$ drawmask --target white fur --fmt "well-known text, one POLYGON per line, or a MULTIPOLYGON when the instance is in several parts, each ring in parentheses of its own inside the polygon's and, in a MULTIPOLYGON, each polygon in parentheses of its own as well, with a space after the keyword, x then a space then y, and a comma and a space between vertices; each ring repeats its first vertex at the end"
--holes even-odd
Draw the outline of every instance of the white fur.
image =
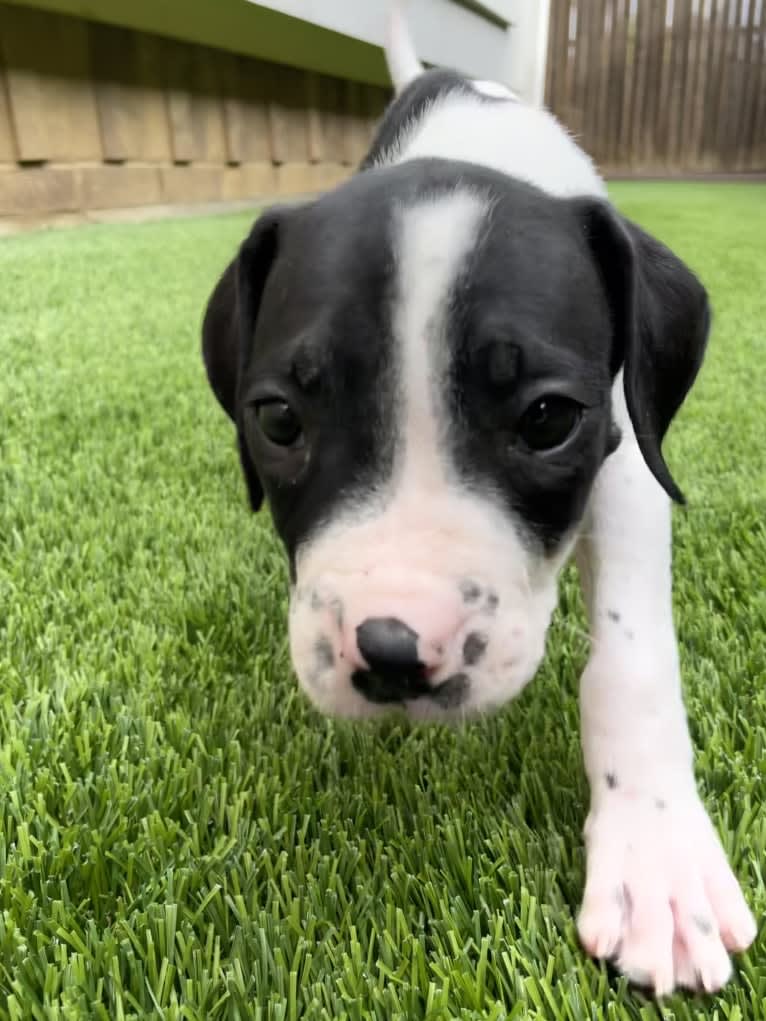
POLYGON ((431 107, 424 119, 406 129, 395 145, 379 162, 385 164, 423 157, 439 157, 476 163, 528 182, 556 196, 591 195, 605 197, 606 189, 592 162, 549 112, 512 101, 488 103, 464 93, 455 92, 447 94, 431 107))
POLYGON ((506 86, 500 83, 483 80, 473 80, 472 84, 475 89, 483 95, 491 98, 507 100, 520 101, 520 97, 506 86))
POLYGON ((435 360, 444 346, 434 342, 433 334, 446 326, 444 303, 462 261, 472 248, 487 210, 479 199, 466 192, 458 192, 447 199, 427 202, 401 212, 398 260, 398 289, 394 328, 401 353, 401 376, 405 383, 403 397, 403 460, 400 489, 418 501, 436 488, 443 491, 449 480, 449 467, 444 458, 444 445, 438 431, 445 414, 438 405, 441 368, 435 360))

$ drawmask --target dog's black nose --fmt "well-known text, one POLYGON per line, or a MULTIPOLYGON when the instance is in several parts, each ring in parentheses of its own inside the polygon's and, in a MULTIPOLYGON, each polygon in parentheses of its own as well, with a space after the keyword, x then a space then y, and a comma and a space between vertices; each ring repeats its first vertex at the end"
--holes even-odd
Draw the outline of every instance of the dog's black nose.
POLYGON ((397 618, 369 618, 356 628, 357 644, 360 652, 371 669, 381 672, 390 672, 409 671, 420 667, 417 648, 418 634, 397 618))
POLYGON ((369 699, 376 702, 390 702, 419 697, 429 691, 422 662, 419 660, 417 646, 418 634, 397 618, 368 618, 356 629, 357 647, 370 669, 356 671, 352 678, 353 685, 369 699))

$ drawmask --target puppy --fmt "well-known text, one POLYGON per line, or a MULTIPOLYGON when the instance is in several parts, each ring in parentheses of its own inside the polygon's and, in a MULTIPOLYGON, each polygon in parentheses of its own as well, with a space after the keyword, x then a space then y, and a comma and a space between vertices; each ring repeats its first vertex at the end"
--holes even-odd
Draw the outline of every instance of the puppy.
POLYGON ((586 824, 587 874, 578 928, 585 948, 662 996, 678 986, 716 990, 731 976, 729 951, 744 950, 754 938, 755 924, 696 790, 672 612, 670 498, 682 499, 661 452, 662 439, 700 368, 711 319, 702 283, 669 250, 615 211, 593 164, 550 113, 519 103, 504 87, 441 70, 422 71, 401 17, 394 16, 387 56, 397 92, 358 175, 327 195, 296 207, 275 207, 261 215, 212 294, 203 325, 203 354, 212 389, 235 425, 242 468, 254 510, 266 495, 291 568, 290 646, 298 682, 324 712, 360 718, 397 709, 413 719, 458 720, 502 706, 528 683, 540 665, 562 565, 576 558, 589 606, 592 652, 581 681, 582 744, 592 800, 586 824))

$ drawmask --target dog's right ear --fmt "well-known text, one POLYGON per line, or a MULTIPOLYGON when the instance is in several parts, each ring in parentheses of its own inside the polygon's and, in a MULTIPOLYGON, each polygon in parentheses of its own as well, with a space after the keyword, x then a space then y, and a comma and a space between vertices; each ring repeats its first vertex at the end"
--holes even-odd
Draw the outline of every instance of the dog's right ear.
POLYGON ((209 382, 220 404, 237 426, 239 452, 253 510, 260 508, 263 498, 263 491, 248 452, 239 418, 238 400, 241 377, 254 336, 260 302, 267 279, 277 253, 279 224, 284 214, 283 208, 273 208, 259 217, 240 249, 237 258, 228 265, 209 299, 202 326, 202 352, 209 382))

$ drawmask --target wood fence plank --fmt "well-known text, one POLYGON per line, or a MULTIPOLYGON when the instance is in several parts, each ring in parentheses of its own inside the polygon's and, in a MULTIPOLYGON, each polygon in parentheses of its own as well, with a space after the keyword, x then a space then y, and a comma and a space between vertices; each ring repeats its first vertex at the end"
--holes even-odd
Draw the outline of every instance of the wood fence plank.
POLYGON ((173 160, 177 163, 205 162, 212 163, 223 163, 229 153, 224 108, 224 98, 227 82, 224 77, 230 70, 230 64, 225 60, 218 60, 215 52, 205 47, 188 45, 169 39, 165 43, 165 64, 168 107, 173 160))
POLYGON ((309 162, 308 119, 306 109, 306 89, 305 72, 297 69, 280 66, 273 66, 270 74, 269 115, 273 161, 278 164, 287 163, 298 163, 305 164, 309 162))
POLYGON ((141 133, 137 129, 135 113, 135 77, 132 62, 132 34, 124 29, 111 26, 93 24, 90 28, 91 56, 92 65, 98 84, 95 92, 100 128, 103 158, 109 161, 122 161, 136 157, 135 149, 136 135, 141 133))
POLYGON ((545 55, 545 83, 544 98, 545 104, 549 109, 553 107, 556 101, 556 82, 561 66, 559 54, 559 37, 561 26, 561 0, 550 0, 550 7, 548 16, 547 41, 547 51, 545 55))
POLYGON ((713 126, 713 99, 715 95, 716 77, 716 56, 718 49, 719 23, 721 19, 720 5, 726 0, 710 0, 710 5, 706 12, 706 42, 703 64, 703 72, 704 88, 702 92, 700 127, 698 139, 697 162, 700 167, 706 167, 709 160, 710 138, 713 126))
POLYGON ((761 5, 759 32, 759 45, 754 48, 756 54, 756 72, 753 76, 753 91, 756 97, 750 134, 750 157, 748 168, 752 170, 766 171, 766 5, 761 5))
POLYGON ((720 150, 718 149, 721 122, 724 112, 725 97, 723 93, 726 77, 728 33, 728 24, 730 12, 730 0, 716 0, 716 24, 713 36, 714 49, 708 92, 708 100, 706 104, 705 155, 707 169, 721 170, 720 150))
POLYGON ((138 84, 137 113, 141 137, 136 146, 137 158, 151 162, 165 162, 172 158, 169 118, 164 86, 163 60, 164 56, 164 41, 161 37, 137 32, 134 53, 136 75, 138 84))
POLYGON ((3 6, 0 39, 10 111, 19 160, 28 161, 60 160, 67 161, 100 159, 102 155, 98 120, 92 82, 86 21, 17 6, 3 6))
POLYGON ((225 144, 226 148, 226 161, 229 165, 242 163, 244 159, 244 128, 243 103, 241 94, 239 66, 241 58, 231 53, 220 54, 220 67, 225 144))
POLYGON ((655 170, 659 167, 658 136, 658 128, 660 120, 662 92, 668 55, 666 23, 667 0, 654 0, 649 6, 650 20, 646 75, 644 87, 646 92, 641 130, 642 161, 644 166, 655 170))
POLYGON ((682 148, 683 127, 686 117, 685 103, 689 68, 689 49, 691 33, 691 0, 675 0, 667 98, 667 120, 665 124, 664 151, 666 166, 678 167, 682 148))
POLYGON ((631 170, 644 169, 646 164, 646 156, 644 140, 645 125, 648 117, 649 95, 647 87, 648 75, 648 67, 651 52, 653 20, 651 10, 651 4, 639 3, 637 13, 633 103, 631 114, 631 170))
POLYGON ((167 39, 165 43, 165 64, 167 96, 172 154, 174 161, 178 163, 192 162, 197 156, 197 151, 192 114, 192 99, 188 84, 192 79, 194 63, 192 48, 178 41, 167 39))
POLYGON ((91 60, 96 78, 95 90, 104 160, 113 161, 133 160, 155 162, 168 161, 171 157, 167 110, 164 97, 162 69, 162 41, 157 37, 124 29, 92 23, 90 27, 91 60))
POLYGON ((320 87, 319 91, 323 136, 325 143, 325 159, 329 162, 348 165, 348 161, 345 142, 343 110, 344 106, 344 99, 341 80, 322 74, 319 81, 320 87))
POLYGON ((223 106, 223 65, 218 52, 207 47, 195 46, 192 50, 192 80, 187 86, 190 92, 192 101, 191 106, 192 129, 195 145, 195 159, 212 163, 224 163, 226 158, 225 124, 223 106))
POLYGON ((741 9, 741 0, 731 0, 727 10, 726 32, 724 49, 722 81, 718 99, 717 111, 716 158, 718 170, 727 171, 731 170, 730 137, 731 121, 736 117, 736 57, 738 37, 738 21, 741 9))
POLYGON ((612 41, 610 53, 609 79, 607 92, 608 96, 606 119, 607 144, 604 161, 610 166, 617 164, 621 122, 625 88, 628 20, 625 0, 612 0, 612 41))
POLYGON ((356 165, 361 162, 366 153, 368 145, 368 129, 364 90, 364 86, 357 82, 347 81, 346 86, 346 120, 347 150, 351 165, 356 165))
POLYGON ((747 10, 746 14, 745 39, 742 56, 744 64, 743 70, 742 89, 743 95, 738 118, 736 132, 736 165, 738 170, 745 170, 748 164, 749 142, 748 131, 753 105, 757 100, 753 87, 753 80, 755 68, 753 57, 756 46, 758 23, 758 0, 746 0, 747 10))
POLYGON ((268 101, 269 93, 267 75, 268 66, 259 61, 243 57, 232 57, 221 64, 224 99, 223 103, 227 159, 229 163, 271 163, 270 119, 268 101))
POLYGON ((571 0, 568 9, 568 14, 566 22, 566 52, 567 56, 564 79, 564 100, 561 110, 561 115, 566 125, 574 132, 576 121, 576 103, 577 99, 575 89, 577 53, 577 44, 578 0, 571 0))
POLYGON ((10 110, 7 98, 5 70, 0 56, 0 162, 13 162, 19 157, 16 147, 10 110))
POLYGON ((743 103, 743 84, 744 70, 741 49, 744 44, 744 35, 742 27, 743 0, 735 0, 733 21, 730 25, 727 69, 725 122, 722 126, 722 150, 726 169, 734 172, 737 168, 737 129, 743 103))
POLYGON ((565 88, 568 42, 569 0, 552 0, 551 7, 551 23, 549 35, 546 90, 546 102, 549 108, 557 110, 561 108, 565 98, 565 88))
POLYGON ((587 147, 586 128, 586 120, 588 111, 589 89, 589 35, 592 11, 592 0, 578 0, 576 8, 576 34, 574 72, 575 76, 574 89, 574 101, 573 114, 575 118, 573 129, 580 138, 582 143, 587 147))
POLYGON ((323 144, 322 123, 320 109, 320 86, 318 76, 315 72, 308 72, 306 78, 307 135, 309 160, 313 163, 321 163, 323 154, 323 144))
POLYGON ((625 30, 625 63, 623 77, 623 93, 619 127, 615 144, 615 165, 626 166, 630 158, 631 124, 632 111, 634 104, 634 86, 636 55, 636 25, 637 15, 631 4, 631 0, 626 0, 624 11, 626 25, 625 30))
POLYGON ((390 90, 373 85, 368 85, 365 89, 365 104, 367 116, 368 145, 371 143, 375 133, 390 100, 390 90))
POLYGON ((742 0, 741 18, 738 33, 736 63, 737 93, 738 99, 737 106, 730 131, 730 145, 731 161, 736 171, 740 171, 744 168, 745 152, 744 143, 745 123, 749 101, 754 25, 757 4, 755 0, 742 0))
POLYGON ((592 58, 590 62, 589 89, 590 116, 588 124, 588 133, 592 140, 590 152, 598 164, 603 163, 606 148, 605 127, 605 111, 608 89, 609 57, 609 49, 611 41, 611 24, 607 27, 607 0, 593 0, 593 20, 591 28, 591 42, 592 58))
POLYGON ((682 170, 693 167, 698 135, 700 129, 699 118, 701 113, 704 90, 704 73, 703 56, 705 49, 705 8, 707 0, 693 0, 690 34, 688 79, 685 93, 678 166, 682 170))

